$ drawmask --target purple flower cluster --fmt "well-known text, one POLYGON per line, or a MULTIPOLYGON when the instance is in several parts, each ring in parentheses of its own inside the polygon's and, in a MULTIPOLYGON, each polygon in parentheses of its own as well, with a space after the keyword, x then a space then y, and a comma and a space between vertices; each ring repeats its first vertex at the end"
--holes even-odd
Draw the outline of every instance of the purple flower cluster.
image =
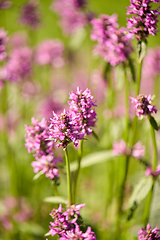
POLYGON ((156 47, 155 49, 149 49, 147 52, 147 54, 144 59, 143 66, 144 77, 148 79, 147 80, 148 82, 150 78, 152 82, 153 78, 155 78, 159 73, 160 75, 160 47, 156 47))
POLYGON ((64 31, 64 33, 69 34, 69 35, 74 33, 78 28, 83 27, 88 23, 88 22, 87 18, 82 10, 82 6, 83 8, 86 4, 87 3, 83 0, 56 0, 51 6, 51 10, 52 8, 54 12, 55 10, 61 18, 61 26, 64 31))
POLYGON ((114 66, 125 61, 129 55, 133 50, 132 46, 131 45, 131 34, 128 34, 126 29, 123 27, 119 28, 119 26, 117 22, 117 15, 113 14, 112 16, 101 14, 99 18, 97 19, 93 19, 92 18, 91 23, 93 27, 91 34, 91 39, 98 42, 94 49, 93 53, 96 54, 100 55, 105 61, 110 63, 113 67, 114 66))
POLYGON ((62 162, 61 157, 55 158, 53 151, 54 146, 54 142, 49 140, 45 140, 49 138, 47 121, 43 118, 40 123, 37 119, 33 118, 32 119, 32 126, 25 125, 27 134, 26 135, 26 142, 25 146, 28 150, 29 153, 32 152, 34 153, 34 156, 36 160, 32 162, 32 166, 34 169, 35 174, 39 171, 40 171, 52 180, 55 177, 59 177, 57 165, 58 162, 62 162))
POLYGON ((11 7, 12 3, 13 2, 9 1, 0 0, 0 9, 6 9, 11 7))
POLYGON ((152 106, 151 104, 153 100, 152 99, 151 95, 145 95, 145 96, 141 94, 137 96, 137 98, 130 97, 131 101, 131 102, 135 104, 135 107, 136 113, 138 117, 142 117, 144 115, 150 115, 154 112, 157 113, 156 105, 155 107, 154 105, 152 106))
POLYGON ((157 33, 157 29, 158 15, 160 14, 159 9, 160 8, 153 10, 151 8, 151 2, 159 3, 159 0, 130 0, 131 5, 127 8, 127 15, 132 14, 133 14, 132 18, 126 20, 128 20, 127 28, 130 29, 130 33, 135 34, 138 41, 143 40, 145 40, 148 36, 149 34, 154 35, 157 33))
POLYGON ((61 204, 60 204, 58 209, 53 209, 51 214, 50 214, 54 220, 53 222, 50 222, 50 229, 49 233, 53 236, 57 234, 58 235, 60 240, 65 240, 69 239, 76 240, 82 239, 81 240, 87 239, 85 240, 96 240, 95 232, 91 231, 91 227, 88 227, 85 233, 81 228, 85 228, 83 226, 83 221, 80 215, 79 210, 84 207, 85 204, 75 205, 70 206, 65 212, 64 209, 63 209, 61 204))
POLYGON ((2 27, 0 30, 0 62, 4 60, 5 59, 7 55, 6 50, 6 45, 5 47, 7 40, 8 42, 7 33, 2 27))
POLYGON ((148 166, 146 170, 145 175, 147 176, 151 175, 151 176, 155 177, 159 175, 160 175, 160 166, 159 164, 154 172, 151 167, 152 166, 148 166))
POLYGON ((115 142, 113 145, 113 154, 116 155, 131 155, 136 158, 139 159, 145 154, 145 148, 141 143, 140 141, 135 144, 131 150, 129 148, 126 143, 122 138, 119 142, 115 142))
POLYGON ((39 65, 45 65, 49 64, 54 67, 60 67, 64 65, 64 61, 63 57, 64 47, 62 43, 58 40, 54 40, 50 39, 45 41, 39 45, 37 49, 36 60, 39 65))
POLYGON ((13 50, 8 61, 4 67, 2 68, 3 76, 4 79, 9 80, 16 82, 21 80, 25 78, 27 78, 31 76, 32 68, 32 50, 28 47, 22 47, 13 50))
POLYGON ((146 229, 146 230, 142 228, 138 233, 139 237, 138 235, 138 240, 160 240, 160 235, 158 235, 158 231, 159 233, 160 231, 157 227, 157 225, 153 230, 151 227, 149 223, 148 222, 146 229))
POLYGON ((70 99, 69 103, 70 107, 69 112, 64 110, 61 114, 57 115, 57 114, 53 112, 53 118, 50 119, 50 125, 49 129, 50 133, 50 139, 54 139, 55 142, 59 141, 58 145, 56 146, 63 146, 64 148, 71 142, 73 142, 75 146, 77 146, 79 141, 83 139, 86 135, 91 135, 92 131, 91 127, 94 127, 97 120, 96 117, 95 109, 91 108, 96 106, 94 101, 92 100, 93 98, 89 89, 86 89, 84 92, 78 88, 76 93, 74 92, 70 93, 70 99))
POLYGON ((15 226, 14 225, 14 224, 18 224, 22 222, 26 222, 26 221, 30 220, 33 214, 33 211, 25 198, 21 197, 17 199, 11 196, 6 196, 0 203, 1 207, 0 216, 0 222, 5 229, 8 230, 13 230, 15 226))
POLYGON ((39 27, 40 23, 40 15, 38 11, 38 1, 33 1, 35 0, 31 1, 30 1, 23 6, 21 10, 21 14, 20 19, 21 24, 27 25, 27 26, 32 28, 35 29, 39 27))

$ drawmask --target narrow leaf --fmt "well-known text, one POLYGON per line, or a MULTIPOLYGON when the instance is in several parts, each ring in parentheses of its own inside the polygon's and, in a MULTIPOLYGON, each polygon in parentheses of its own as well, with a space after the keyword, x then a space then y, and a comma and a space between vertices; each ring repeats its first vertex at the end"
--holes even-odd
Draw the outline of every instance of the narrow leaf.
POLYGON ((138 205, 148 194, 151 189, 153 184, 153 180, 152 177, 143 177, 135 187, 131 196, 129 200, 129 208, 131 208, 136 204, 138 205))
POLYGON ((130 70, 132 76, 132 80, 135 82, 136 82, 136 78, 135 69, 133 62, 133 60, 129 58, 128 57, 128 61, 130 70))
POLYGON ((44 200, 44 202, 54 203, 58 203, 58 204, 62 203, 66 204, 66 199, 62 198, 64 197, 58 196, 52 196, 50 197, 46 197, 44 200))
MULTIPOLYGON (((109 151, 94 152, 96 153, 89 154, 86 156, 82 158, 81 164, 81 168, 89 167, 90 166, 103 162, 115 159, 115 157, 112 153, 112 150, 107 150, 109 151)), ((77 161, 74 162, 70 164, 70 169, 72 172, 77 170, 78 164, 77 166, 77 161)))
POLYGON ((150 116, 150 120, 149 118, 150 122, 150 123, 155 130, 158 131, 159 128, 157 123, 155 119, 153 118, 155 117, 150 116))
POLYGON ((37 172, 33 178, 33 180, 37 180, 41 175, 43 175, 42 171, 39 171, 38 174, 37 172))
POLYGON ((93 137, 98 141, 99 141, 99 138, 97 134, 96 134, 94 130, 92 132, 93 137))

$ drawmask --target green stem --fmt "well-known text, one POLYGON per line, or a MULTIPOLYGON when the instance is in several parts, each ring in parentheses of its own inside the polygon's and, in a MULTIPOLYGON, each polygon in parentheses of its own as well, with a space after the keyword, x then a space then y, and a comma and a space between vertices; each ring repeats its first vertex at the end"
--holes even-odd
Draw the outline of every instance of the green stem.
MULTIPOLYGON (((138 118, 135 112, 135 115, 132 127, 132 133, 129 144, 129 147, 132 148, 135 142, 136 133, 137 127, 137 122, 138 118)), ((141 78, 142 66, 143 60, 139 63, 138 67, 137 80, 137 87, 136 94, 139 95, 140 88, 141 78)))
POLYGON ((126 142, 128 142, 128 134, 129 128, 128 130, 129 126, 129 82, 127 78, 126 67, 124 66, 125 83, 125 104, 126 112, 125 116, 126 120, 126 135, 125 139, 126 137, 126 142))
POLYGON ((70 165, 68 151, 66 146, 65 151, 66 164, 67 170, 67 179, 68 191, 69 205, 70 207, 72 204, 72 193, 71 180, 70 165))
POLYGON ((123 211, 123 204, 124 198, 125 186, 127 178, 128 171, 129 165, 129 160, 130 156, 128 154, 125 158, 125 163, 124 170, 125 168, 124 177, 122 182, 121 189, 119 198, 118 207, 118 213, 119 217, 120 217, 123 211))
POLYGON ((143 60, 139 63, 138 67, 137 80, 137 93, 136 91, 137 95, 139 95, 140 87, 141 80, 142 66, 143 60))
POLYGON ((76 201, 77 187, 78 179, 80 170, 80 166, 83 153, 83 140, 81 140, 80 143, 80 147, 78 153, 78 166, 77 170, 75 174, 75 178, 74 191, 74 204, 76 201))
MULTIPOLYGON (((151 189, 147 197, 147 199, 144 212, 143 217, 143 221, 145 228, 147 224, 149 219, 151 205, 153 194, 155 179, 153 179, 153 184, 151 189)), ((152 169, 154 171, 156 170, 157 162, 157 147, 156 140, 155 131, 151 124, 150 126, 151 128, 151 134, 153 145, 153 150, 154 154, 153 158, 152 169)), ((150 123, 150 115, 147 116, 149 121, 150 123)))

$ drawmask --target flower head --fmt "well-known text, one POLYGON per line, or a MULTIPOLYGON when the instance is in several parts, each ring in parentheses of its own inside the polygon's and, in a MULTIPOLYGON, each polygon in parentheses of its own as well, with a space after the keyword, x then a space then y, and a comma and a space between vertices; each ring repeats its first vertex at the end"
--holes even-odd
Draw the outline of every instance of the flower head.
POLYGON ((47 121, 44 118, 40 121, 34 118, 32 118, 32 126, 25 125, 26 131, 26 143, 25 145, 28 150, 29 153, 32 152, 34 153, 34 156, 39 158, 40 157, 48 155, 48 154, 53 155, 54 142, 49 140, 45 140, 49 138, 47 121))
POLYGON ((74 123, 74 119, 72 117, 72 113, 69 111, 64 110, 61 114, 57 114, 53 112, 53 118, 50 119, 49 133, 49 137, 50 139, 54 139, 55 142, 60 142, 56 145, 59 146, 57 147, 62 146, 64 149, 69 143, 73 142, 76 147, 77 147, 79 138, 78 129, 75 125, 74 123))
POLYGON ((94 49, 93 53, 100 55, 105 61, 110 63, 113 67, 114 66, 125 61, 129 55, 133 50, 133 49, 131 45, 131 35, 127 34, 127 30, 123 27, 121 28, 120 29, 117 20, 117 15, 113 14, 112 16, 101 14, 98 19, 93 19, 92 18, 91 23, 93 27, 91 34, 91 39, 98 42, 94 49))
POLYGON ((140 117, 144 115, 150 115, 154 112, 157 113, 156 105, 155 107, 154 105, 152 106, 151 104, 153 100, 152 99, 151 95, 146 96, 141 94, 137 96, 137 98, 130 97, 131 101, 131 102, 135 104, 135 108, 137 116, 140 117))
POLYGON ((152 229, 149 223, 148 222, 146 229, 146 230, 142 228, 138 233, 139 237, 138 235, 138 240, 158 240, 160 239, 160 235, 158 235, 158 231, 159 233, 160 231, 157 227, 157 225, 152 231, 152 229))
POLYGON ((157 33, 157 29, 158 15, 160 14, 159 9, 153 10, 151 8, 151 4, 152 2, 159 3, 159 0, 130 0, 131 5, 128 7, 127 8, 127 15, 132 14, 133 14, 132 18, 128 19, 127 18, 128 22, 127 28, 130 29, 130 33, 131 33, 136 36, 136 37, 138 41, 143 40, 145 40, 148 36, 149 34, 154 35, 157 33))
POLYGON ((7 36, 7 32, 2 28, 0 28, 0 62, 4 60, 7 56, 6 51, 6 46, 5 48, 6 43, 8 40, 7 36))
POLYGON ((54 67, 60 67, 64 65, 64 61, 63 56, 64 47, 62 43, 58 40, 54 40, 50 39, 45 41, 39 45, 37 49, 36 60, 39 65, 45 65, 49 64, 54 67))
POLYGON ((40 15, 38 11, 38 1, 30 1, 24 5, 23 6, 21 10, 21 14, 20 19, 21 23, 28 26, 29 27, 33 28, 34 29, 38 28, 40 24, 40 15))
POLYGON ((52 9, 58 13, 59 16, 60 14, 61 21, 60 23, 65 33, 70 35, 74 33, 78 28, 83 27, 88 23, 87 17, 86 17, 84 13, 84 12, 80 9, 86 5, 86 1, 84 0, 57 0, 51 5, 51 9, 52 9))
POLYGON ((93 132, 92 131, 91 127, 94 127, 97 120, 96 115, 97 115, 94 108, 92 107, 96 107, 95 102, 94 100, 93 102, 93 96, 92 96, 90 91, 88 88, 84 91, 82 91, 78 86, 76 92, 71 92, 69 98, 71 101, 68 102, 70 106, 70 109, 73 114, 73 117, 76 124, 78 128, 79 133, 83 134, 82 135, 82 137, 88 135, 89 135, 93 132))
POLYGON ((14 49, 12 52, 8 61, 2 70, 3 70, 3 75, 5 79, 10 80, 16 82, 21 80, 30 76, 32 71, 32 50, 28 47, 20 47, 22 48, 14 49))
POLYGON ((12 3, 11 1, 0 0, 0 9, 7 9, 11 7, 12 3))
POLYGON ((64 240, 70 239, 75 240, 81 239, 91 240, 96 240, 96 238, 95 233, 91 231, 91 227, 88 227, 86 233, 84 230, 83 221, 80 215, 79 210, 86 204, 75 205, 69 206, 65 212, 64 209, 63 209, 61 204, 60 204, 58 209, 53 209, 50 215, 53 219, 53 222, 50 222, 50 229, 49 233, 53 236, 57 234, 59 238, 59 239, 64 240))
POLYGON ((140 159, 145 153, 145 148, 140 141, 135 144, 132 149, 129 149, 128 145, 126 143, 122 138, 119 142, 115 142, 113 145, 113 155, 130 155, 138 159, 140 159))

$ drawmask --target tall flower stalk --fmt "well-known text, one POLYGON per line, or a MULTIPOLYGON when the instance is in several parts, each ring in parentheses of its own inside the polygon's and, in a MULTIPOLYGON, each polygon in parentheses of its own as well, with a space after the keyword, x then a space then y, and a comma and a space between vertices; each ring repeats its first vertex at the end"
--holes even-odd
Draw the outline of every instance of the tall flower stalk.
POLYGON ((72 190, 71 177, 70 168, 70 164, 68 152, 67 147, 65 149, 66 166, 67 170, 67 178, 68 192, 69 206, 73 205, 72 204, 72 190))

